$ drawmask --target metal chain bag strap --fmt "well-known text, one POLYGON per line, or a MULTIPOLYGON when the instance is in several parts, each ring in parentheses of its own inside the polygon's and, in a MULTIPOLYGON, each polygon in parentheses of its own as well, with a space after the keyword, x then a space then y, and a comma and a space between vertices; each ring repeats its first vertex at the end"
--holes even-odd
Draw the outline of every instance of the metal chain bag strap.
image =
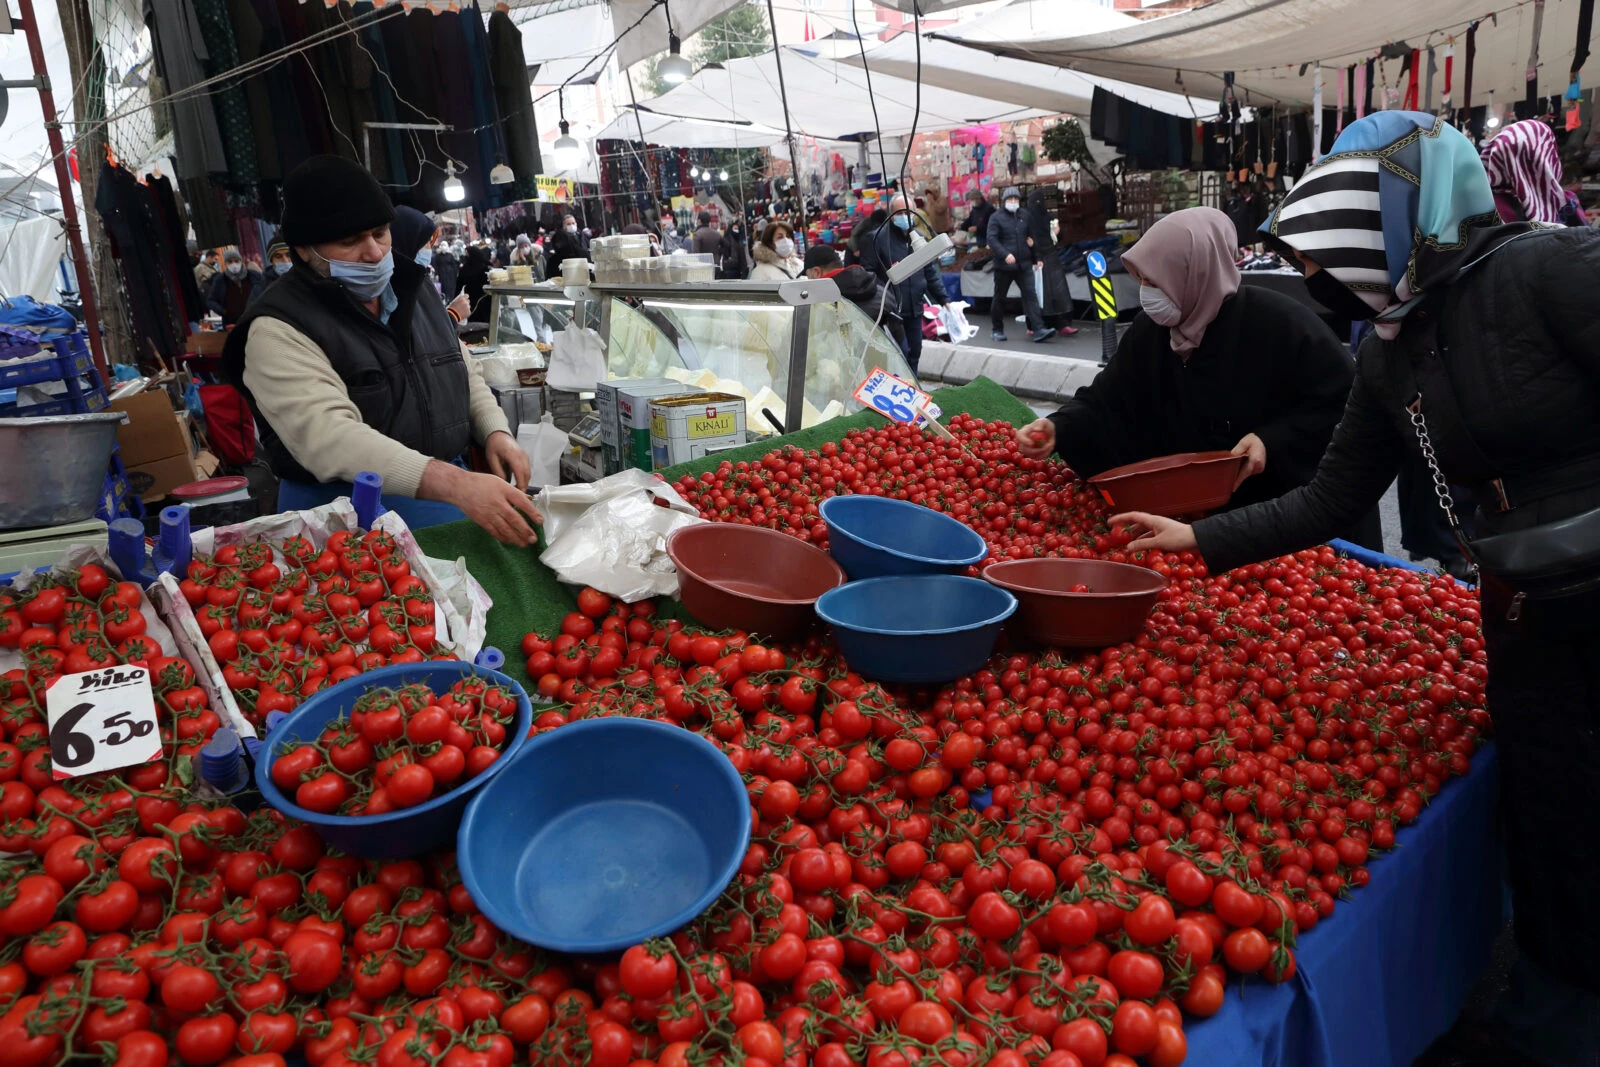
POLYGON ((1523 599, 1546 600, 1578 595, 1600 589, 1600 509, 1591 509, 1558 521, 1472 540, 1462 528, 1446 478, 1439 466, 1422 408, 1420 391, 1408 406, 1410 419, 1432 478, 1440 506, 1465 558, 1481 572, 1509 586, 1516 593, 1510 618, 1516 619, 1523 599))

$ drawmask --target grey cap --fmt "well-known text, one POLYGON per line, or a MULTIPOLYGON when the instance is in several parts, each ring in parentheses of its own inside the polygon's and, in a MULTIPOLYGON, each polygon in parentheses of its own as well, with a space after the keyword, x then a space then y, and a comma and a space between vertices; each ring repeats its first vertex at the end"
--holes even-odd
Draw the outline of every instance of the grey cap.
POLYGON ((1002 201, 1015 198, 1020 201, 1022 199, 1019 189, 1015 186, 1007 186, 1004 190, 1002 196, 1002 201))

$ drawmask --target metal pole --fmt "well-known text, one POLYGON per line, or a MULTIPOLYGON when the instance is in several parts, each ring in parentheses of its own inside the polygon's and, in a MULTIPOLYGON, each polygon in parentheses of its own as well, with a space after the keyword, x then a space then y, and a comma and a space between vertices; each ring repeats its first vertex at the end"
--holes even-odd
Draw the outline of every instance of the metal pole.
MULTIPOLYGON (((21 25, 28 44, 32 65, 36 75, 42 113, 54 164, 68 237, 78 279, 89 345, 95 368, 108 389, 111 379, 104 352, 93 286, 93 271, 84 247, 73 193, 71 176, 49 80, 48 71, 36 20, 32 0, 18 0, 21 25)), ((80 165, 96 165, 98 161, 80 161, 80 165)))
POLYGON ((798 229, 803 232, 807 229, 804 191, 799 181, 798 155, 795 143, 787 100, 786 87, 781 56, 781 45, 779 41, 772 0, 766 0, 773 41, 773 51, 785 121, 786 142, 789 150, 793 180, 797 196, 796 201, 798 216, 798 229))

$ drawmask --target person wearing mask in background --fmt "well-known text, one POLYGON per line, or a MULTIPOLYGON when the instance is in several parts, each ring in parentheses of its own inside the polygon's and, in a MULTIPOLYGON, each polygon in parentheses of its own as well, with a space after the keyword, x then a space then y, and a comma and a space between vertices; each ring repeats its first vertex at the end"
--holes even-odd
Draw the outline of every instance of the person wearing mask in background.
POLYGON ((674 218, 670 215, 664 215, 660 220, 659 236, 663 254, 671 254, 684 248, 685 242, 678 230, 674 218))
POLYGON ((458 276, 458 281, 461 287, 461 294, 468 299, 468 321, 488 324, 491 301, 485 295, 490 267, 489 251, 481 245, 475 244, 466 249, 458 276))
POLYGON ((989 223, 995 211, 980 189, 974 188, 967 193, 969 211, 962 228, 971 235, 971 243, 981 247, 987 245, 989 223))
POLYGON ((771 222, 765 228, 754 250, 755 266, 750 275, 751 281, 782 281, 797 278, 804 270, 804 262, 798 254, 791 227, 785 222, 771 222))
MULTIPOLYGON (((1045 458, 1054 450, 1083 479, 1128 463, 1176 453, 1218 450, 1245 455, 1230 507, 1273 499, 1309 482, 1343 409, 1355 371, 1347 348, 1310 306, 1270 289, 1243 285, 1235 263, 1236 229, 1225 214, 1208 206, 1179 210, 1157 221, 1140 241, 1123 255, 1123 264, 1140 283, 1141 312, 1124 334, 1111 362, 1056 412, 1025 427, 1018 435, 1019 452, 1030 458, 1045 458)), ((1381 531, 1376 509, 1364 509, 1340 527, 1337 535, 1381 551, 1381 531)))
MULTIPOLYGON (((1189 524, 1142 514, 1115 516, 1150 531, 1126 548, 1200 553, 1212 574, 1316 545, 1381 498, 1404 455, 1434 456, 1439 478, 1470 487, 1477 503, 1474 539, 1509 536, 1519 554, 1566 560, 1552 572, 1567 575, 1575 591, 1556 597, 1510 568, 1481 574, 1481 627, 1488 659, 1487 710, 1493 720, 1517 949, 1507 989, 1489 1009, 1486 1033, 1461 1020, 1445 1041, 1450 1062, 1575 1067, 1600 1063, 1600 915, 1592 903, 1600 862, 1600 694, 1593 677, 1600 640, 1600 591, 1582 589, 1594 578, 1595 543, 1579 534, 1600 503, 1600 319, 1593 306, 1600 287, 1600 233, 1500 222, 1487 176, 1470 141, 1442 119, 1418 112, 1382 111, 1347 126, 1324 157, 1309 168, 1262 230, 1302 265, 1311 294, 1340 315, 1373 322, 1346 409, 1312 482, 1282 497, 1189 524), (1549 527, 1573 519, 1564 534, 1549 527)), ((1484 893, 1497 892, 1503 869, 1496 863, 1477 872, 1484 893)))
POLYGON ((837 286, 841 295, 852 302, 873 322, 881 326, 900 348, 903 344, 901 333, 902 325, 896 303, 885 286, 870 272, 859 265, 846 266, 839 255, 830 246, 819 244, 807 249, 803 262, 805 276, 812 279, 832 278, 837 286))
POLYGON ((194 267, 194 275, 198 288, 203 292, 209 292, 210 284, 213 278, 218 272, 218 256, 215 249, 206 249, 199 253, 199 260, 194 267))
POLYGON ((749 244, 742 223, 736 218, 730 225, 728 230, 722 237, 718 247, 717 258, 717 277, 728 280, 743 280, 748 277, 751 266, 749 244))
POLYGON ((247 268, 240 253, 235 248, 229 248, 223 257, 224 267, 212 277, 207 302, 210 310, 221 316, 224 327, 231 327, 243 316, 248 306, 255 301, 265 287, 265 280, 260 272, 247 268))
MULTIPOLYGON (((930 298, 943 307, 949 303, 935 259, 897 285, 898 307, 903 324, 902 349, 913 372, 919 365, 923 339, 922 326, 924 300, 930 298)), ((914 213, 909 210, 904 195, 896 194, 890 202, 888 223, 878 226, 861 244, 861 264, 881 280, 887 281, 889 269, 912 253, 911 227, 914 213)))
POLYGON ((441 239, 434 246, 432 266, 441 292, 446 299, 452 299, 459 295, 458 278, 460 267, 460 253, 457 245, 441 239))
POLYGON ((587 259, 577 221, 573 215, 567 214, 562 217, 562 229, 554 237, 547 255, 547 276, 553 276, 559 273, 561 264, 566 259, 587 259))
POLYGON ((722 238, 722 233, 712 226, 712 214, 702 211, 697 215, 698 227, 691 236, 690 251, 695 254, 704 254, 719 255, 722 238))
POLYGON ((1044 325, 1034 284, 1033 269, 1034 255, 1028 215, 1022 208, 1019 190, 1013 186, 1005 189, 1002 199, 1002 210, 991 217, 988 229, 988 243, 994 258, 994 293, 991 299, 991 338, 997 341, 1007 340, 1004 330, 1004 306, 1012 284, 1017 284, 1031 341, 1040 342, 1049 340, 1057 331, 1044 325))
POLYGON ((949 201, 937 186, 929 185, 924 189, 922 210, 934 234, 949 233, 951 226, 949 201))
POLYGON ((1537 119, 1529 119, 1509 124, 1481 149, 1481 158, 1493 189, 1496 208, 1502 221, 1508 223, 1528 221, 1567 226, 1585 226, 1588 221, 1575 196, 1564 189, 1561 183, 1562 170, 1555 134, 1548 123, 1537 119))
POLYGON ((276 239, 268 246, 268 262, 266 278, 266 283, 270 284, 289 271, 292 267, 292 259, 288 245, 280 239, 276 239))
MULTIPOLYGON (((427 271, 431 271, 434 255, 432 240, 437 228, 434 220, 424 213, 405 205, 395 208, 395 218, 391 224, 392 247, 395 255, 401 258, 409 258, 427 271)), ((464 294, 458 294, 446 308, 454 322, 460 323, 470 313, 470 303, 464 294)))
POLYGON ((1051 216, 1046 204, 1043 188, 1036 187, 1028 196, 1025 207, 1034 261, 1033 273, 1041 315, 1046 325, 1055 327, 1060 335, 1069 336, 1078 332, 1070 323, 1073 307, 1070 291, 1051 228, 1051 216))
POLYGON ((533 525, 543 521, 526 492, 530 466, 475 361, 467 355, 425 270, 412 259, 395 255, 391 226, 396 212, 377 180, 359 165, 339 157, 317 156, 300 165, 283 181, 283 238, 291 244, 296 266, 253 307, 229 336, 221 359, 228 382, 243 391, 255 415, 265 454, 279 478, 279 511, 313 507, 350 494, 354 475, 372 470, 383 478, 383 503, 415 528, 467 516, 507 545, 526 546, 535 540, 533 525), (483 447, 491 473, 474 473, 454 464, 474 441, 483 447))

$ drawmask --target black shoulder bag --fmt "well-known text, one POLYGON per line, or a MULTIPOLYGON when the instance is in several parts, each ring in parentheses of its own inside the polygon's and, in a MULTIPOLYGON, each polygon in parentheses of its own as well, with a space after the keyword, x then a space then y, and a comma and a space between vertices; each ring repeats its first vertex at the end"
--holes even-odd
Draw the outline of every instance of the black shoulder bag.
MULTIPOLYGON (((1592 509, 1557 521, 1506 533, 1473 539, 1462 528, 1446 478, 1439 467, 1424 414, 1422 393, 1418 391, 1406 408, 1433 481, 1436 496, 1463 555, 1480 573, 1494 578, 1511 588, 1516 595, 1512 611, 1517 612, 1523 599, 1546 600, 1580 595, 1600 588, 1600 509, 1592 509)), ((1495 469, 1474 440, 1456 404, 1446 367, 1440 358, 1446 386, 1433 398, 1438 413, 1461 427, 1460 441, 1476 453, 1473 459, 1485 470, 1495 469)))

